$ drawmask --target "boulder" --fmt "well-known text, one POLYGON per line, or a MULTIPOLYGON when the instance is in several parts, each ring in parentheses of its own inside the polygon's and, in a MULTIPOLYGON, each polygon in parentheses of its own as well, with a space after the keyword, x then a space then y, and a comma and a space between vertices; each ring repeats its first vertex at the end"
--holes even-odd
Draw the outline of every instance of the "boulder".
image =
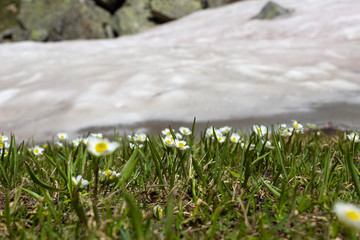
POLYGON ((152 16, 150 8, 150 4, 149 0, 128 0, 124 6, 117 11, 114 15, 115 29, 119 35, 134 34, 150 28, 156 25, 153 21, 151 21, 152 16))
POLYGON ((165 22, 180 18, 191 13, 199 10, 202 9, 202 2, 199 0, 184 0, 180 1, 176 0, 152 0, 151 3, 151 9, 155 19, 156 19, 161 22, 165 22))
POLYGON ((91 39, 113 37, 106 29, 111 25, 111 17, 109 13, 99 7, 96 6, 94 2, 87 0, 54 0, 50 1, 36 0, 22 0, 20 8, 20 12, 18 18, 20 23, 26 30, 30 32, 30 39, 37 41, 53 41, 77 39, 91 39))
POLYGON ((273 19, 278 17, 285 16, 291 13, 291 10, 285 8, 274 2, 270 1, 261 9, 261 10, 257 15, 252 18, 257 19, 273 19))
POLYGON ((30 32, 24 30, 17 26, 15 26, 7 29, 0 34, 0 42, 13 42, 24 41, 30 39, 30 32))

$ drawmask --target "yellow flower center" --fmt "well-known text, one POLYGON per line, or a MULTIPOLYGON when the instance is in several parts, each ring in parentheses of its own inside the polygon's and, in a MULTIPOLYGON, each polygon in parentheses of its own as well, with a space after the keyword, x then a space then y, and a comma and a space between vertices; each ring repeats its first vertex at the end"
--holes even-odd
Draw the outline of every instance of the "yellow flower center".
POLYGON ((353 211, 349 211, 347 212, 346 213, 347 217, 348 217, 352 220, 359 220, 360 218, 359 214, 353 211))
POLYGON ((64 138, 63 134, 61 137, 60 135, 60 139, 64 139, 64 138))
POLYGON ((4 143, 2 142, 0 142, 0 147, 3 147, 4 145, 4 143))
POLYGON ((3 141, 3 137, 1 135, 0 137, 0 141, 3 141))
POLYGON ((138 139, 141 140, 143 138, 140 136, 138 136, 138 139))
POLYGON ((183 148, 185 145, 184 144, 180 142, 178 145, 179 145, 179 147, 183 148))
POLYGON ((95 150, 100 153, 101 153, 107 150, 107 144, 103 142, 99 142, 101 143, 97 143, 95 146, 95 150))
POLYGON ((236 138, 234 137, 231 139, 234 141, 236 141, 236 138))
POLYGON ((163 215, 163 212, 160 208, 158 211, 160 217, 164 216, 163 215))
POLYGON ((166 140, 167 145, 168 144, 171 144, 171 141, 170 140, 166 140))
POLYGON ((258 129, 258 133, 261 134, 262 133, 261 129, 258 129))
POLYGON ((107 171, 104 171, 107 176, 109 176, 111 174, 110 170, 105 170, 107 171))
POLYGON ((35 149, 34 151, 36 154, 39 153, 39 149, 35 149))
POLYGON ((297 129, 299 126, 297 123, 293 125, 296 127, 297 129))

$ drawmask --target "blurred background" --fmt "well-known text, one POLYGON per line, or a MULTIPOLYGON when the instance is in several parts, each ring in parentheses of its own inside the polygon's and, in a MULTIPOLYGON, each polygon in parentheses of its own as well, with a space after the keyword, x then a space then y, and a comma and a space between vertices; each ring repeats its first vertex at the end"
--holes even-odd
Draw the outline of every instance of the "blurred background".
POLYGON ((112 134, 115 127, 119 132, 138 130, 154 133, 170 125, 176 128, 183 125, 190 127, 195 116, 200 128, 210 125, 249 129, 254 124, 290 123, 293 118, 305 124, 314 123, 321 127, 356 128, 360 127, 360 0, 278 0, 274 1, 262 0, 88 0, 0 0, 0 133, 13 133, 20 139, 50 140, 57 132, 66 132, 74 137, 96 131, 112 134))

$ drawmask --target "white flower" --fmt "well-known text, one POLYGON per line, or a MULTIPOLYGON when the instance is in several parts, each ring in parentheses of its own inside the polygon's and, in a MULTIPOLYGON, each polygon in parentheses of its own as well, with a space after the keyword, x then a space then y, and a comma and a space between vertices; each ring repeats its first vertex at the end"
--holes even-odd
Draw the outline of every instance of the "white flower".
POLYGON ((183 137, 184 136, 179 133, 175 133, 176 139, 180 139, 180 141, 183 137))
POLYGON ((274 145, 273 147, 270 141, 265 141, 267 142, 263 141, 262 141, 264 145, 265 143, 265 147, 266 147, 270 149, 275 149, 274 145))
POLYGON ((144 145, 143 144, 139 144, 129 143, 129 145, 131 149, 135 149, 136 147, 143 148, 144 145))
POLYGON ((356 229, 356 230, 360 230, 360 209, 354 205, 351 204, 338 202, 339 203, 335 203, 333 209, 339 220, 349 227, 356 229))
POLYGON ((102 156, 110 154, 116 150, 119 146, 120 144, 117 142, 110 142, 110 141, 106 139, 102 139, 91 137, 89 138, 88 139, 88 143, 87 148, 90 153, 96 156, 102 156))
POLYGON ((175 139, 175 146, 180 149, 182 150, 186 150, 187 149, 191 147, 187 146, 185 141, 182 141, 175 139))
POLYGON ((115 171, 110 170, 106 170, 104 171, 99 171, 100 176, 106 177, 110 179, 111 180, 115 179, 116 178, 120 177, 120 173, 118 173, 115 171))
POLYGON ((286 124, 284 123, 282 124, 278 124, 277 127, 278 130, 282 130, 286 129, 286 124))
POLYGON ((103 138, 103 134, 101 133, 90 133, 90 136, 92 137, 101 138, 99 139, 103 138))
POLYGON ((172 136, 171 135, 167 135, 164 139, 163 137, 163 141, 166 146, 173 147, 175 146, 175 142, 172 136))
POLYGON ((0 149, 4 148, 2 147, 9 148, 10 146, 11 145, 7 142, 0 142, 0 149))
POLYGON ((75 177, 72 177, 72 180, 74 185, 78 185, 80 182, 82 188, 83 187, 84 187, 90 184, 89 183, 87 180, 83 179, 82 175, 78 175, 75 179, 75 177))
POLYGON ((59 142, 55 142, 55 145, 58 147, 62 148, 63 147, 63 143, 59 142))
POLYGON ((259 136, 261 137, 267 134, 267 127, 263 125, 254 125, 253 127, 253 131, 259 136))
POLYGON ((72 141, 72 145, 76 147, 84 140, 82 138, 78 138, 73 140, 72 141))
POLYGON ((145 142, 147 139, 147 137, 145 133, 136 133, 134 136, 134 140, 138 142, 145 142))
POLYGON ((162 134, 165 135, 171 135, 171 132, 169 128, 164 128, 166 129, 162 130, 162 134))
POLYGON ((226 138, 226 136, 219 135, 221 136, 217 136, 217 139, 219 143, 221 143, 225 142, 226 138))
POLYGON ((240 144, 241 148, 246 149, 249 147, 249 150, 251 150, 255 148, 255 144, 250 144, 250 146, 246 143, 242 143, 240 144))
POLYGON ((230 137, 230 141, 236 143, 238 143, 239 142, 241 138, 239 134, 237 133, 232 133, 230 137))
POLYGON ((154 215, 157 219, 161 219, 163 217, 164 213, 163 208, 162 210, 161 206, 157 205, 155 207, 154 205, 153 211, 154 215))
POLYGON ((359 134, 355 132, 351 132, 351 133, 347 135, 347 138, 352 141, 356 142, 360 142, 359 135, 359 134))
POLYGON ((295 120, 292 120, 292 126, 296 132, 301 132, 302 134, 303 130, 303 125, 299 123, 295 120))
POLYGON ((193 132, 188 128, 184 127, 180 127, 179 130, 181 134, 185 135, 189 135, 193 132))
POLYGON ((65 133, 58 133, 57 135, 60 140, 63 141, 68 139, 68 135, 65 133))
MULTIPOLYGON (((4 152, 4 156, 5 158, 8 154, 8 152, 5 148, 4 152)), ((0 149, 0 159, 3 153, 2 149, 0 149)))
POLYGON ((206 129, 206 137, 212 137, 214 135, 214 131, 217 132, 215 131, 220 131, 216 129, 212 126, 206 129))
POLYGON ((34 152, 34 155, 38 156, 43 154, 44 148, 40 147, 36 145, 36 147, 35 145, 32 149, 33 154, 34 152))
POLYGON ((6 142, 8 139, 9 138, 5 135, 0 135, 0 142, 6 142))
POLYGON ((228 126, 223 126, 225 127, 222 127, 219 129, 222 134, 228 134, 231 130, 232 128, 228 126))
POLYGON ((316 128, 317 127, 316 124, 307 123, 307 127, 312 130, 316 128))

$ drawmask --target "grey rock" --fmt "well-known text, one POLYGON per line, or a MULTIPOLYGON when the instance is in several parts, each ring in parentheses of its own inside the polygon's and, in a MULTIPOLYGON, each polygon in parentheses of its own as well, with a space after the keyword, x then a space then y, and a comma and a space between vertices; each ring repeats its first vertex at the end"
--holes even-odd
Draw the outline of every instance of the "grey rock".
POLYGON ((152 0, 151 2, 151 6, 152 12, 155 18, 161 21, 165 22, 180 18, 191 13, 199 10, 202 9, 202 5, 201 1, 197 0, 181 0, 183 1, 175 0, 152 0))
POLYGON ((7 42, 7 41, 11 42, 15 42, 27 40, 30 38, 30 32, 24 30, 17 26, 16 27, 12 27, 7 29, 0 34, 0 42, 7 42))
POLYGON ((149 19, 153 18, 152 17, 149 0, 131 0, 126 2, 126 5, 119 9, 114 15, 115 28, 119 35, 134 34, 143 31, 157 25, 149 19))
POLYGON ((273 19, 278 17, 285 16, 291 13, 292 11, 283 7, 276 3, 275 2, 269 1, 261 10, 257 15, 252 18, 257 19, 273 19))
POLYGON ((20 8, 20 12, 18 17, 19 21, 24 28, 31 33, 30 38, 31 40, 42 41, 46 40, 53 41, 77 39, 91 39, 111 37, 106 32, 106 26, 111 25, 111 17, 109 13, 97 6, 96 6, 94 2, 87 0, 54 0, 50 1, 36 0, 22 0, 20 8))

